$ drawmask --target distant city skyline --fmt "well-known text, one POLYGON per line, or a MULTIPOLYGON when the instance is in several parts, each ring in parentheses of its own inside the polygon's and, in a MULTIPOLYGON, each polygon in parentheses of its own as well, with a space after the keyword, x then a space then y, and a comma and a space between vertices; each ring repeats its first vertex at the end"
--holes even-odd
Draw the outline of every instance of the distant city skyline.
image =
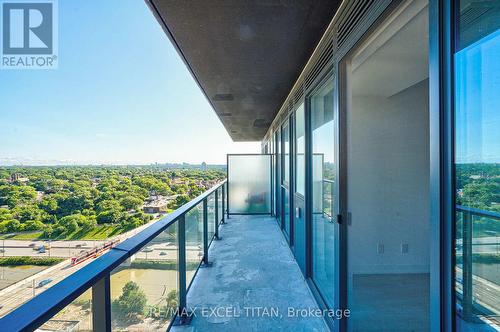
POLYGON ((90 1, 59 2, 59 64, 57 70, 0 70, 0 165, 51 165, 70 164, 116 165, 164 163, 191 163, 226 164, 226 153, 260 152, 260 143, 234 143, 156 20, 143 1, 124 0, 90 1))
POLYGON ((118 163, 81 163, 76 161, 66 160, 35 160, 27 158, 23 160, 6 158, 0 158, 0 167, 13 167, 18 166, 22 167, 41 166, 156 166, 154 165, 163 166, 180 166, 184 165, 191 166, 203 166, 203 164, 210 166, 224 166, 227 164, 225 162, 217 163, 207 163, 203 161, 197 163, 195 162, 169 162, 167 161, 163 162, 141 163, 126 163, 122 164, 118 163))

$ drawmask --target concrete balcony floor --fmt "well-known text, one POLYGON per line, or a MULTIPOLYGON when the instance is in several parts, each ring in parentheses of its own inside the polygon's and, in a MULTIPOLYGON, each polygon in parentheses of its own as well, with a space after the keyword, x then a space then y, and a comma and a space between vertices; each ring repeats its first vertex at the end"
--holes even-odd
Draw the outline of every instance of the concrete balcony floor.
POLYGON ((221 239, 212 243, 209 253, 209 260, 213 262, 213 267, 200 268, 188 293, 187 304, 188 308, 194 310, 195 314, 189 326, 173 327, 173 331, 329 331, 322 317, 299 317, 289 314, 289 309, 317 309, 318 307, 275 219, 268 216, 231 216, 225 225, 221 225, 220 231, 221 239))

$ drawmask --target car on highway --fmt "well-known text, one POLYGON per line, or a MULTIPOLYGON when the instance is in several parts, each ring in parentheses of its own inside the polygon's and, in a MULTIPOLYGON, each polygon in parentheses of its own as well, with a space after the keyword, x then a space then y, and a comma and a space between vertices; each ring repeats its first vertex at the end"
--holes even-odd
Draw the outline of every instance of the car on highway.
POLYGON ((160 254, 160 256, 164 256, 168 254, 165 252, 160 252, 159 256, 160 254))
POLYGON ((39 246, 37 249, 39 253, 45 253, 46 249, 45 250, 45 246, 39 246))
POLYGON ((151 247, 147 247, 141 251, 145 252, 152 252, 154 249, 151 247))
POLYGON ((50 279, 45 279, 39 282, 37 286, 39 288, 40 288, 52 282, 52 279, 48 278, 50 279))

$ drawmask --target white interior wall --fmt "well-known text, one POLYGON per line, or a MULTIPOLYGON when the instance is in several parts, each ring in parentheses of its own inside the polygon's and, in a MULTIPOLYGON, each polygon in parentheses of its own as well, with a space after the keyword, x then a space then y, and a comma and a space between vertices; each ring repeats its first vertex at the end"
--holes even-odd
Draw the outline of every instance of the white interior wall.
POLYGON ((353 96, 348 119, 348 194, 349 210, 352 215, 352 223, 349 227, 348 243, 349 269, 351 274, 362 273, 416 273, 429 272, 429 161, 428 80, 426 79, 390 97, 372 96, 353 96), (402 244, 408 244, 408 253, 402 253, 402 244), (384 246, 383 253, 379 253, 379 244, 384 246))

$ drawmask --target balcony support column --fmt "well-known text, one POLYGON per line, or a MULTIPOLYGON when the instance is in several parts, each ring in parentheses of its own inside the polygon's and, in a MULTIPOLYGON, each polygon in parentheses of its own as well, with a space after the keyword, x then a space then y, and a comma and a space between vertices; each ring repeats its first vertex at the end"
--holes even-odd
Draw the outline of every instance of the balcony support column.
POLYGON ((102 331, 111 332, 111 311, 110 288, 110 276, 111 275, 107 274, 92 286, 92 313, 93 331, 102 331))

